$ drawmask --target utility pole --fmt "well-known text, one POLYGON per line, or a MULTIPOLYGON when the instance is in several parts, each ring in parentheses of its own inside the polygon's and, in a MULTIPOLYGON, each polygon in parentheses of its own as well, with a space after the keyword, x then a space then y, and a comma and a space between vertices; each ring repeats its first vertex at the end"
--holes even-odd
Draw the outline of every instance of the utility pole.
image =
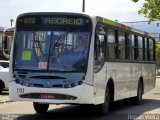
POLYGON ((82 7, 82 12, 85 12, 85 0, 83 0, 82 7))

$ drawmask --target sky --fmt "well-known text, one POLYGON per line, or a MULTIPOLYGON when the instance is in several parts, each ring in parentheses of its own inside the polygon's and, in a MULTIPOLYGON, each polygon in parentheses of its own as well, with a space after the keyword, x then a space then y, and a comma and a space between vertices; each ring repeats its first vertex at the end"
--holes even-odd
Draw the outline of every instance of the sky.
MULTIPOLYGON (((16 18, 19 14, 29 12, 79 12, 77 13, 82 12, 82 0, 0 0, 0 26, 5 27, 9 27, 11 26, 10 19, 14 19, 13 26, 15 25, 16 18)), ((143 4, 145 0, 141 0, 137 3, 135 3, 130 0, 86 0, 85 12, 89 14, 103 17, 108 18, 113 20, 117 20, 120 22, 124 22, 141 21, 148 20, 142 16, 144 15, 140 15, 139 16, 138 11, 143 4)), ((159 28, 155 27, 157 25, 153 24, 148 26, 146 23, 142 23, 145 25, 142 25, 138 26, 140 29, 143 29, 143 26, 147 27, 146 31, 151 32, 159 32, 160 30, 160 26, 159 28)), ((131 26, 137 27, 136 23, 131 26)))

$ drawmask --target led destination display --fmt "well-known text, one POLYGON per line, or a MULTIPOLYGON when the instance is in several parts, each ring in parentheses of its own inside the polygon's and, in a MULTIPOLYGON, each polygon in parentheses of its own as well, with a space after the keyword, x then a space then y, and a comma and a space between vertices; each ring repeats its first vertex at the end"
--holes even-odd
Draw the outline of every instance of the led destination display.
POLYGON ((84 25, 84 19, 80 18, 64 18, 50 17, 43 17, 42 20, 42 24, 45 25, 78 25, 79 26, 84 25))
POLYGON ((17 20, 18 27, 22 28, 25 27, 33 27, 31 26, 36 27, 34 26, 38 27, 49 26, 47 27, 60 26, 72 26, 79 27, 77 26, 82 27, 80 26, 84 27, 91 26, 91 23, 89 19, 83 16, 52 16, 54 15, 50 16, 45 16, 41 15, 40 17, 40 15, 34 16, 26 16, 28 15, 19 17, 18 22, 17 20))

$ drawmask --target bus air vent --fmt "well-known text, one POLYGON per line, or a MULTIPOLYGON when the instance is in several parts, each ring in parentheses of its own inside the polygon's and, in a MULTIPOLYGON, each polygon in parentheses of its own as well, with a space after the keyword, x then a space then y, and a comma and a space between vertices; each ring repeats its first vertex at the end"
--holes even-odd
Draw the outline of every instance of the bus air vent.
POLYGON ((18 76, 21 78, 25 78, 28 73, 29 72, 18 72, 18 76))
POLYGON ((63 84, 58 84, 56 85, 52 85, 53 88, 62 88, 63 86, 63 84))
POLYGON ((24 78, 27 76, 25 75, 19 75, 19 77, 24 78))
POLYGON ((34 87, 44 87, 44 85, 40 84, 33 84, 34 87))
POLYGON ((28 72, 18 72, 18 74, 28 74, 28 72))

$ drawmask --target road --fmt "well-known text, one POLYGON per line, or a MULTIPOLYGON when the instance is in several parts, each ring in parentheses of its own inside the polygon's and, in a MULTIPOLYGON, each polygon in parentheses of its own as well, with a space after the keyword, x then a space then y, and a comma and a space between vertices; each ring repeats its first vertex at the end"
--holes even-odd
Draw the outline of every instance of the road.
POLYGON ((13 102, 9 101, 7 92, 4 92, 0 97, 0 118, 2 118, 2 120, 13 120, 11 119, 18 120, 67 120, 111 120, 132 120, 136 118, 139 119, 146 119, 150 120, 151 119, 155 120, 156 119, 160 119, 160 78, 157 78, 156 88, 144 95, 143 98, 144 99, 141 105, 137 106, 131 104, 125 101, 122 101, 116 102, 112 105, 108 114, 109 115, 103 116, 96 116, 94 113, 93 109, 87 107, 76 105, 50 105, 50 107, 48 113, 44 114, 36 114, 32 106, 32 102, 13 102))

